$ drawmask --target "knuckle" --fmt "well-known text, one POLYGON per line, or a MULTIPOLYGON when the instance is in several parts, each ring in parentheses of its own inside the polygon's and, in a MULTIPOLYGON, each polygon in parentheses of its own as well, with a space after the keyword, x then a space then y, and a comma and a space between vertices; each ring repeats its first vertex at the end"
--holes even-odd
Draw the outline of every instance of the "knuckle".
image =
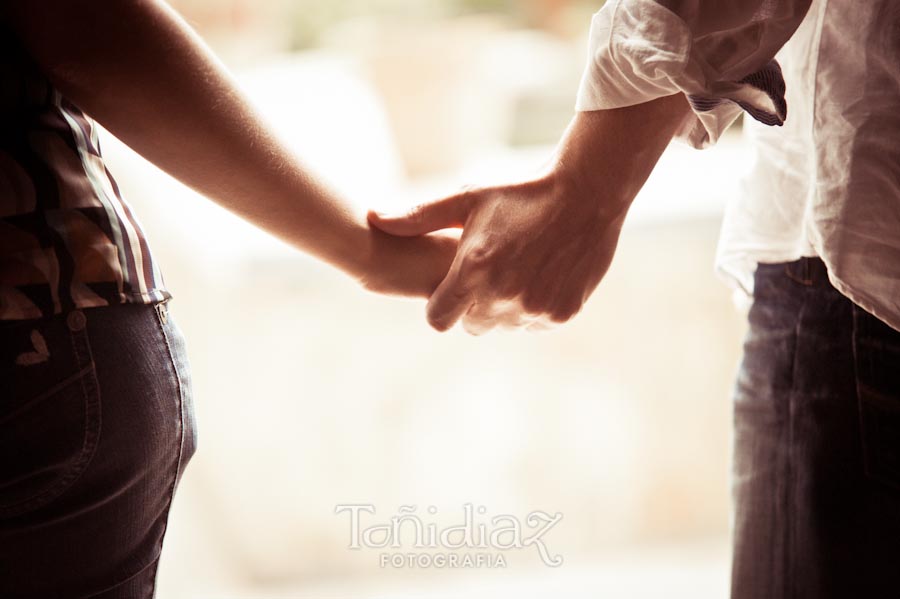
POLYGON ((470 249, 466 254, 463 260, 463 265, 471 269, 475 269, 480 270, 490 264, 493 258, 494 252, 491 247, 481 244, 470 249))
POLYGON ((456 303, 461 303, 465 301, 471 297, 470 291, 464 286, 460 284, 453 288, 448 294, 451 299, 456 303))
POLYGON ((449 330, 450 326, 446 321, 439 319, 428 317, 428 323, 435 331, 440 332, 445 332, 449 330))
POLYGON ((380 277, 372 276, 359 279, 359 282, 363 288, 367 291, 378 294, 384 293, 388 287, 387 283, 380 277))
POLYGON ((525 313, 535 315, 540 315, 544 313, 546 308, 546 303, 543 297, 534 293, 527 293, 521 299, 521 306, 525 313))
POLYGON ((452 328, 454 321, 450 314, 445 306, 440 306, 440 307, 429 304, 426 311, 426 318, 430 326, 438 332, 444 332, 452 328))
POLYGON ((480 191, 478 187, 470 184, 460 186, 457 196, 463 199, 470 199, 478 194, 479 190, 480 191))
POLYGON ((550 321, 557 324, 561 324, 571 320, 580 312, 580 308, 570 306, 552 311, 549 315, 550 321))
POLYGON ((418 204, 409 210, 406 217, 409 221, 415 224, 420 224, 424 221, 427 208, 427 204, 418 204))
POLYGON ((558 324, 562 324, 568 321, 570 317, 568 314, 561 312, 554 312, 550 314, 548 318, 551 323, 558 324))
POLYGON ((471 208, 483 198, 484 194, 484 189, 471 185, 465 185, 461 187, 456 196, 458 200, 467 208, 471 208))

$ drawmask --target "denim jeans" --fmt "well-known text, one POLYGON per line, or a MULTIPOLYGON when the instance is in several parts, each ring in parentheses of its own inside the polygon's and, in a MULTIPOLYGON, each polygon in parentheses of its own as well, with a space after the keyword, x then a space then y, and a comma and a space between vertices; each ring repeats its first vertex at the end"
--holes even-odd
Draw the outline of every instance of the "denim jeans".
POLYGON ((164 303, 159 305, 122 305, 73 311, 53 318, 0 323, 0 571, 0 598, 66 598, 140 599, 153 597, 157 566, 174 489, 196 446, 189 371, 182 336, 164 303))
POLYGON ((900 333, 852 303, 829 283, 826 267, 819 259, 805 258, 786 264, 760 264, 755 277, 755 298, 749 314, 749 328, 735 394, 733 491, 735 500, 732 599, 830 599, 900 597, 900 333))

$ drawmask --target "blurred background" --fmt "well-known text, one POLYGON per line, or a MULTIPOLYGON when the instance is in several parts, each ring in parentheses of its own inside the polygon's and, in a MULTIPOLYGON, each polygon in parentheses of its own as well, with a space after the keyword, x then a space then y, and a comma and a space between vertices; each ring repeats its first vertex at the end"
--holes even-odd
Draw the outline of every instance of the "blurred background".
MULTIPOLYGON (((613 268, 581 315, 566 327, 546 334, 495 334, 475 339, 458 330, 440 336, 426 327, 423 303, 378 297, 361 290, 354 282, 243 223, 160 173, 107 135, 104 142, 111 169, 140 217, 174 294, 173 312, 188 339, 199 422, 199 451, 187 471, 175 502, 160 571, 160 598, 587 597, 725 597, 728 584, 730 393, 745 324, 712 267, 720 216, 749 158, 740 134, 731 131, 717 147, 700 153, 674 144, 666 153, 631 212, 613 268), (404 504, 440 527, 462 524, 465 502, 524 521, 530 512, 562 513, 563 520, 543 537, 549 551, 565 560, 558 569, 545 566, 534 547, 505 551, 506 568, 381 567, 378 549, 350 550, 350 516, 335 513, 336 504, 372 504, 377 514, 363 514, 363 526, 388 522, 404 504)), ((545 162, 571 116, 596 0, 177 0, 172 3, 215 49, 280 136, 356 208, 400 209, 471 185, 525 179, 545 162)))

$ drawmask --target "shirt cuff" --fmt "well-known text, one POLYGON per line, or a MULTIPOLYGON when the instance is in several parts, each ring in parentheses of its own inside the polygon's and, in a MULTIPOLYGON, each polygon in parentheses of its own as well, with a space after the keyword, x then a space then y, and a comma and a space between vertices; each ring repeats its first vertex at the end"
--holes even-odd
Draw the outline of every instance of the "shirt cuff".
POLYGON ((679 16, 652 0, 612 0, 593 16, 590 37, 590 56, 580 85, 576 103, 577 112, 616 108, 638 104, 677 93, 685 93, 693 110, 678 128, 675 137, 696 148, 712 146, 743 110, 761 122, 770 125, 781 125, 786 117, 785 84, 778 62, 771 60, 759 70, 738 81, 716 80, 715 73, 709 72, 708 61, 692 55, 692 33, 687 25, 679 16))

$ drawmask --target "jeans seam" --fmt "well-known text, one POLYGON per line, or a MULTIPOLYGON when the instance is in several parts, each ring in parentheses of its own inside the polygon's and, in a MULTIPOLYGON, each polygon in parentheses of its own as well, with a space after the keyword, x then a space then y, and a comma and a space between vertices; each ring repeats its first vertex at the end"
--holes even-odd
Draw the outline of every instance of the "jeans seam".
MULTIPOLYGON (((166 352, 174 373, 178 392, 180 427, 179 451, 174 475, 171 483, 168 488, 167 493, 169 499, 166 511, 169 511, 174 500, 175 486, 177 479, 177 474, 181 466, 184 439, 183 404, 181 380, 174 360, 173 353, 158 310, 155 306, 150 306, 154 312, 154 317, 166 347, 166 352)), ((90 595, 85 596, 84 599, 89 599, 106 594, 119 588, 145 573, 149 568, 153 568, 153 587, 151 598, 140 597, 143 599, 150 599, 156 595, 156 579, 158 567, 161 558, 162 541, 160 541, 159 550, 152 561, 142 566, 136 571, 116 582, 111 586, 98 591, 92 591, 90 595)), ((161 539, 164 539, 168 526, 168 516, 164 521, 161 539)))
MULTIPOLYGON (((174 502, 174 496, 179 473, 181 468, 184 450, 185 430, 184 406, 183 387, 180 374, 175 360, 171 345, 159 307, 157 305, 154 310, 157 324, 164 341, 171 366, 174 374, 178 393, 179 427, 179 448, 175 471, 174 471, 168 493, 169 497, 169 510, 174 502)), ((160 556, 163 542, 168 528, 168 518, 166 518, 163 529, 160 544, 160 556)), ((158 555, 157 560, 157 565, 160 558, 158 555)))
POLYGON ((787 448, 785 487, 785 519, 783 569, 782 593, 785 599, 795 597, 794 564, 796 533, 795 527, 794 492, 794 452, 795 406, 797 394, 797 374, 799 343, 801 337, 803 317, 806 311, 810 289, 807 285, 797 317, 797 322, 794 328, 791 373, 791 387, 788 397, 787 448))
POLYGON ((869 474, 866 438, 865 432, 863 407, 860 387, 859 366, 859 353, 858 344, 860 325, 859 315, 855 306, 852 309, 852 316, 851 347, 853 359, 853 367, 854 387, 856 394, 856 401, 858 417, 858 431, 860 442, 860 457, 862 461, 862 471, 867 475, 869 474))

